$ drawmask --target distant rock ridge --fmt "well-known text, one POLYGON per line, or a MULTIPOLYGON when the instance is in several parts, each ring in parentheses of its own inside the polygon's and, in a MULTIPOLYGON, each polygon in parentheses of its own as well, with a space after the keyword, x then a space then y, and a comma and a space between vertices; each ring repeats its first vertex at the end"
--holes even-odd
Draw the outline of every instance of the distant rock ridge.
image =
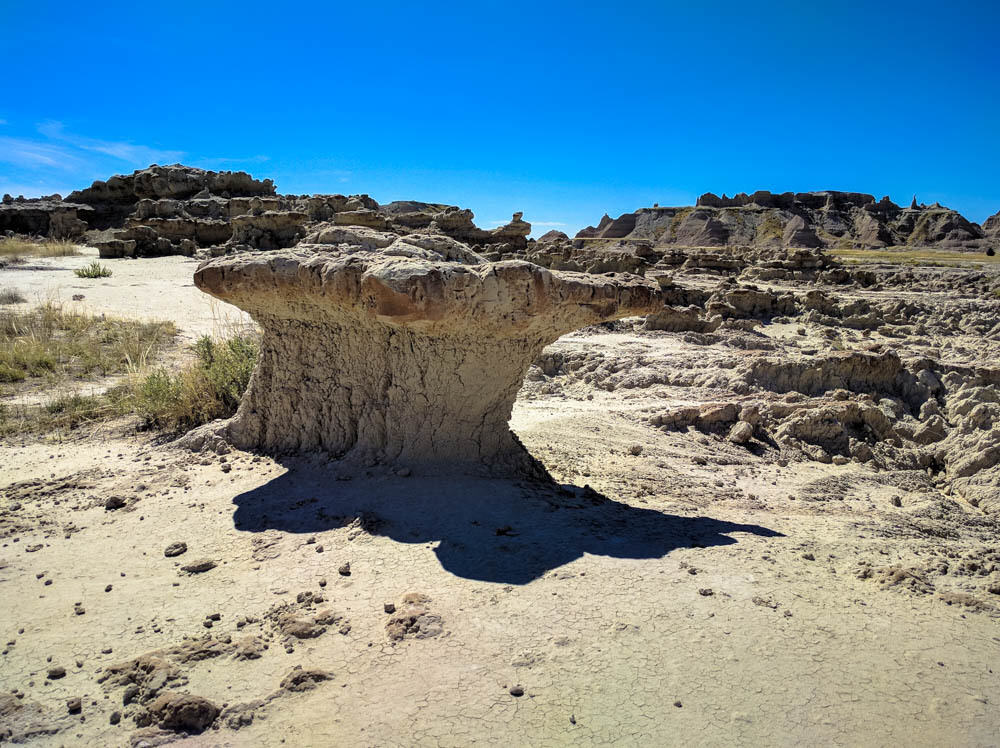
POLYGON ((102 257, 137 257, 203 253, 217 256, 243 250, 276 250, 294 246, 319 224, 362 227, 404 235, 417 231, 441 234, 490 252, 509 253, 525 250, 532 227, 516 212, 509 223, 490 230, 476 227, 472 211, 451 205, 413 201, 398 201, 382 205, 367 195, 279 195, 270 179, 257 180, 246 172, 212 171, 178 164, 170 166, 153 165, 128 175, 116 175, 70 194, 64 201, 60 195, 32 199, 5 197, 0 205, 0 233, 59 238, 81 238, 99 249, 102 257))
MULTIPOLYGON (((573 240, 557 230, 530 241, 531 225, 517 212, 509 223, 491 230, 476 226, 473 211, 448 204, 403 200, 381 205, 368 195, 279 195, 270 179, 256 179, 246 172, 213 171, 177 164, 169 166, 153 165, 126 175, 117 175, 67 195, 28 199, 5 195, 0 203, 0 233, 81 240, 97 247, 104 257, 133 257, 199 253, 217 255, 246 250, 275 250, 293 247, 318 225, 358 226, 403 235, 418 232, 443 234, 477 249, 490 259, 529 254, 565 244, 572 251, 632 246, 641 259, 645 247, 742 247, 754 249, 857 249, 907 246, 994 252, 1000 248, 1000 212, 978 225, 940 204, 918 204, 916 195, 907 209, 869 194, 835 191, 773 193, 766 190, 729 196, 706 193, 692 206, 642 208, 613 218, 605 213, 597 225, 581 229, 573 240)), ((589 266, 602 267, 608 264, 584 258, 589 266)), ((617 260, 611 264, 619 271, 623 267, 617 260)))
POLYGON ((611 240, 642 241, 681 247, 720 247, 724 246, 802 248, 880 248, 894 246, 925 247, 985 251, 996 247, 1000 234, 1000 213, 987 220, 982 227, 940 204, 918 204, 915 196, 909 208, 901 208, 886 196, 878 200, 871 194, 835 191, 773 193, 768 191, 758 191, 751 194, 741 193, 731 197, 707 193, 699 197, 695 206, 642 208, 614 219, 605 214, 596 227, 590 226, 577 233, 576 240, 611 240))

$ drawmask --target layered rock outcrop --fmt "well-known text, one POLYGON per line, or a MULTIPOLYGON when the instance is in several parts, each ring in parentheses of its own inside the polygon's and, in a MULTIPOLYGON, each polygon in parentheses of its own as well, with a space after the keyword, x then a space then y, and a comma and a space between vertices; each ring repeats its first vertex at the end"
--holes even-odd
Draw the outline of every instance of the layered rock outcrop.
POLYGON ((0 234, 6 233, 33 236, 43 236, 55 239, 67 239, 80 237, 88 228, 87 219, 92 211, 87 205, 62 200, 61 196, 57 194, 40 198, 26 199, 22 196, 15 198, 6 193, 0 201, 0 234))
POLYGON ((659 246, 708 247, 735 246, 811 248, 878 248, 890 246, 929 247, 985 251, 997 244, 997 233, 989 222, 981 227, 957 213, 936 203, 929 206, 915 203, 903 209, 885 197, 877 201, 873 195, 833 191, 777 194, 759 191, 749 195, 742 193, 732 198, 708 193, 701 196, 694 207, 664 207, 644 208, 613 219, 605 215, 596 227, 586 227, 575 236, 579 240, 622 240, 649 241, 659 246))
POLYGON ((260 359, 238 413, 229 421, 186 436, 192 447, 218 436, 240 447, 276 452, 319 450, 360 463, 402 465, 408 468, 501 474, 533 474, 540 470, 508 427, 512 405, 528 368, 546 345, 565 333, 593 323, 655 311, 663 302, 655 285, 635 276, 599 276, 554 272, 524 261, 489 262, 462 242, 437 234, 416 233, 405 236, 327 223, 294 249, 267 253, 246 253, 205 262, 194 275, 198 288, 249 312, 264 330, 260 359))

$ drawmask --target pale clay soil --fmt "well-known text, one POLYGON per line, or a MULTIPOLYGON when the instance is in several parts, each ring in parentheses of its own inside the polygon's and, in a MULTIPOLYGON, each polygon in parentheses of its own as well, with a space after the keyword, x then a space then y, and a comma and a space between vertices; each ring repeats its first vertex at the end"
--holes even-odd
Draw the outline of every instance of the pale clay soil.
MULTIPOLYGON (((214 729, 173 743, 192 746, 323 745, 997 745, 1000 741, 1000 596, 987 591, 998 576, 977 573, 999 558, 995 519, 917 470, 878 470, 858 460, 838 465, 793 458, 766 443, 738 446, 718 433, 654 428, 647 418, 672 407, 727 399, 721 383, 621 382, 615 361, 631 372, 729 370, 749 353, 721 342, 693 344, 683 333, 650 333, 625 325, 564 336, 548 352, 602 364, 588 377, 533 368, 514 409, 511 427, 563 488, 485 479, 444 480, 383 465, 352 475, 318 459, 281 460, 244 453, 195 454, 118 424, 61 438, 0 442, 0 693, 0 729, 37 745, 149 745, 175 736, 135 725, 136 704, 122 706, 128 683, 108 677, 110 667, 157 650, 167 682, 141 685, 197 695, 225 708, 214 729), (294 667, 326 671, 330 678, 304 690, 278 686, 294 667), (419 621, 401 633, 392 624, 409 609, 419 621), (217 565, 199 574, 180 569, 205 558, 217 565), (292 634, 291 619, 311 627, 306 639, 292 634), (181 540, 187 552, 167 558, 163 550, 181 540), (82 711, 70 715, 66 700, 78 697, 82 711), (122 497, 124 507, 105 509, 109 497, 122 497)), ((185 343, 243 319, 238 310, 210 300, 190 283, 196 261, 178 257, 106 261, 115 275, 99 281, 77 279, 70 271, 92 260, 86 256, 37 261, 46 270, 6 269, 0 280, 36 301, 55 298, 99 313, 175 320, 185 343)), ((776 323, 764 335, 788 354, 825 343, 816 329, 776 323)))

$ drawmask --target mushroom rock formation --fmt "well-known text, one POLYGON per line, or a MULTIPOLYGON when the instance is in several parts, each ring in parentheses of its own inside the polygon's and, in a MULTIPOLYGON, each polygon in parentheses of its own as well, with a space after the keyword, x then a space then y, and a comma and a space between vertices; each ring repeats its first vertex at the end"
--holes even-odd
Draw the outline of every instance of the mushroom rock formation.
POLYGON ((199 449, 219 438, 235 446, 275 453, 320 451, 361 464, 396 464, 415 469, 499 475, 544 475, 507 425, 526 371, 544 347, 566 333, 597 322, 654 312, 663 305, 656 285, 636 276, 554 272, 521 260, 489 262, 463 244, 443 235, 415 234, 399 237, 369 228, 321 227, 295 248, 263 253, 246 253, 209 260, 198 267, 193 280, 201 290, 246 310, 264 328, 259 362, 236 415, 228 421, 209 425, 187 435, 185 445, 199 449))

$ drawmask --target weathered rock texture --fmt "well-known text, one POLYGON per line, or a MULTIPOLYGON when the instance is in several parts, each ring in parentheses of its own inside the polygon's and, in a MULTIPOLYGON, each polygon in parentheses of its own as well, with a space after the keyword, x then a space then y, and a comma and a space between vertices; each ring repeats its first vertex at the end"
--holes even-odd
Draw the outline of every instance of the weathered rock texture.
POLYGON ((6 195, 0 201, 0 233, 8 233, 32 236, 42 236, 58 239, 77 238, 87 230, 88 226, 85 220, 92 211, 88 205, 65 201, 57 194, 46 197, 28 199, 6 195))
MULTIPOLYGON (((358 461, 450 470, 514 474, 535 472, 535 464, 508 427, 512 405, 529 366, 545 346, 565 333, 601 321, 652 312, 663 304, 656 286, 635 276, 593 276, 554 272, 523 261, 488 262, 464 244, 441 235, 417 234, 401 237, 372 230, 327 225, 309 238, 334 244, 302 243, 293 250, 245 254, 209 261, 198 268, 194 281, 200 289, 248 311, 264 330, 259 363, 236 416, 213 432, 240 447, 276 452, 319 450, 358 461)), ((206 439, 203 430, 187 437, 193 447, 206 439)))
POLYGON ((117 175, 71 194, 65 201, 58 195, 34 199, 5 195, 0 205, 0 232, 31 236, 84 239, 99 250, 102 257, 135 257, 201 253, 216 256, 251 250, 272 250, 292 247, 318 225, 325 223, 348 227, 364 227, 406 235, 417 231, 448 236, 497 256, 525 251, 532 226, 517 212, 509 223, 487 231, 474 225, 472 211, 449 205, 400 200, 383 206, 367 195, 278 195, 271 180, 257 180, 244 172, 216 172, 180 165, 152 166, 129 175, 117 175))

